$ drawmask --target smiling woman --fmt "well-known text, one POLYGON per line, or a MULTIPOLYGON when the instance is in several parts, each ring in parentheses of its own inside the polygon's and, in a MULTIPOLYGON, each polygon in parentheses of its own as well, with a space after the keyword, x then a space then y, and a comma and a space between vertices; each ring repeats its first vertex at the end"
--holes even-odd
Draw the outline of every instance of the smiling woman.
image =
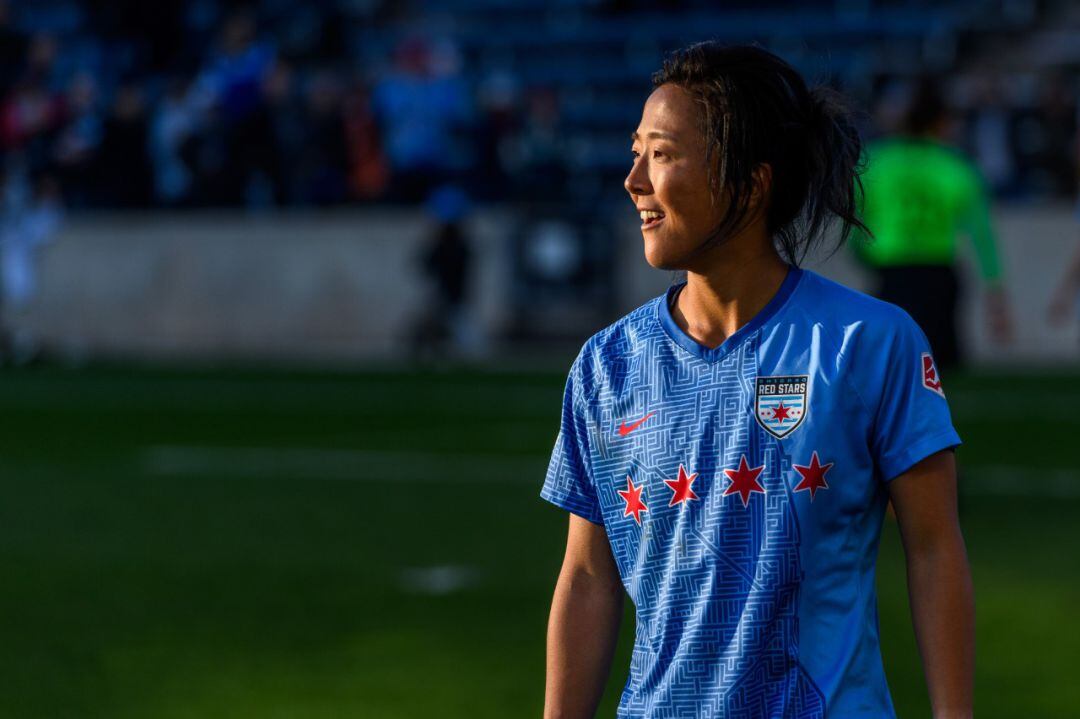
POLYGON ((692 236, 699 244, 681 249, 703 253, 763 220, 767 237, 778 245, 786 260, 797 264, 823 235, 834 218, 843 222, 837 241, 842 242, 853 227, 866 230, 856 215, 855 201, 861 145, 852 117, 839 94, 826 87, 808 88, 796 71, 774 55, 753 47, 726 48, 702 43, 673 56, 653 78, 654 91, 646 103, 639 129, 632 133, 634 165, 624 184, 644 218, 643 229, 658 228, 667 214, 682 214, 680 221, 668 223, 668 240, 692 236), (706 227, 687 227, 686 221, 705 223, 706 227))
POLYGON ((951 449, 960 444, 926 339, 906 313, 797 267, 839 220, 838 245, 854 226, 868 232, 856 215, 860 143, 852 118, 835 91, 812 88, 782 59, 760 48, 703 43, 675 53, 657 74, 632 139, 633 164, 623 184, 641 217, 645 259, 656 268, 686 271, 686 279, 586 341, 569 372, 560 429, 541 496, 570 513, 569 536, 549 620, 546 705, 547 717, 588 717, 595 711, 610 665, 625 594, 635 603, 638 631, 618 717, 801 717, 894 716, 879 649, 874 573, 882 520, 889 500, 895 506, 907 556, 913 616, 936 716, 965 717, 972 713, 973 609, 969 571, 955 510, 955 466, 951 449))

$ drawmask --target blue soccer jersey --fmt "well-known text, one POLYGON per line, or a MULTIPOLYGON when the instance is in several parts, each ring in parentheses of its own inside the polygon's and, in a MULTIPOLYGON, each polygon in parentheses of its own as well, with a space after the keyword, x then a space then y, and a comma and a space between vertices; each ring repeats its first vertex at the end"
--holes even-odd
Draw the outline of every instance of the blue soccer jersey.
POLYGON ((925 336, 904 311, 813 274, 792 267, 776 296, 754 319, 714 349, 701 346, 678 327, 669 310, 677 285, 589 339, 574 362, 566 387, 560 430, 541 497, 605 528, 624 585, 636 607, 637 625, 629 676, 619 706, 618 717, 885 717, 894 715, 880 656, 875 589, 875 561, 890 481, 930 454, 959 444, 925 336))

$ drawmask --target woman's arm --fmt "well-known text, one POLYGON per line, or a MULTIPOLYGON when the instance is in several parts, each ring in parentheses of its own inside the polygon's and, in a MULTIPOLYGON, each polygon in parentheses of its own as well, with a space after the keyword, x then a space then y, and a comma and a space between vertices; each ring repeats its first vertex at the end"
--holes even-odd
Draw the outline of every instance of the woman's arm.
POLYGON ((943 451, 928 457, 888 484, 899 525, 906 558, 910 602, 915 632, 922 659, 934 717, 938 719, 968 718, 973 715, 974 627, 974 604, 971 577, 957 515, 955 458, 952 451, 943 451))
POLYGON ((555 590, 548 626, 545 719, 591 719, 602 696, 618 636, 624 592, 604 528, 571 514, 565 557, 555 590))

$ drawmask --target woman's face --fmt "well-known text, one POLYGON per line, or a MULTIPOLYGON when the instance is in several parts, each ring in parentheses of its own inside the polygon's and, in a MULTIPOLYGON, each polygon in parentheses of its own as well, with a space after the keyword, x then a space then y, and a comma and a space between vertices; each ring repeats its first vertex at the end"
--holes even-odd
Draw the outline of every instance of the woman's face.
POLYGON ((683 265, 720 222, 726 203, 712 201, 705 158, 706 142, 698 126, 699 109, 692 98, 681 88, 666 83, 653 91, 645 104, 640 124, 632 136, 633 167, 623 183, 639 213, 660 213, 641 215, 646 259, 653 267, 670 270, 688 269, 683 265))

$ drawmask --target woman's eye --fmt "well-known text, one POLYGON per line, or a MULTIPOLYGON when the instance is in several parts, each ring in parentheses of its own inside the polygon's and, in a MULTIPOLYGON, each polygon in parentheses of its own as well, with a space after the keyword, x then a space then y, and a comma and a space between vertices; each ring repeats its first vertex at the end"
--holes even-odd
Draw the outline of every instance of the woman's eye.
POLYGON ((663 157, 666 155, 662 152, 657 150, 653 152, 653 156, 656 157, 663 157))
POLYGON ((636 158, 640 156, 640 152, 639 154, 636 150, 631 150, 631 153, 632 157, 636 159, 636 158))

